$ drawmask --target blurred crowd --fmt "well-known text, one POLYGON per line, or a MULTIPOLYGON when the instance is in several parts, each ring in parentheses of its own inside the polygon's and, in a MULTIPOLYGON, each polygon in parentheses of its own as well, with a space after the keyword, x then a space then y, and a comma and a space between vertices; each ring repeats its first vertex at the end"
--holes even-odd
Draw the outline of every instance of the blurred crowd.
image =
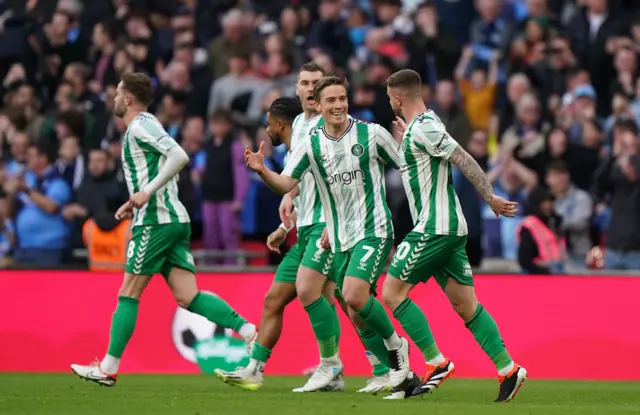
MULTIPOLYGON (((385 91, 386 78, 397 69, 411 68, 422 74, 425 102, 441 117, 451 135, 486 169, 498 194, 521 203, 521 217, 496 219, 465 178, 455 169, 452 178, 469 225, 469 256, 474 266, 489 256, 517 261, 525 272, 543 273, 602 266, 613 269, 640 269, 640 161, 638 135, 640 119, 640 85, 638 59, 640 48, 640 2, 631 0, 0 0, 0 153, 0 257, 21 264, 55 265, 74 260, 70 252, 85 245, 83 227, 87 220, 105 232, 119 226, 112 214, 128 197, 122 174, 119 145, 126 126, 112 112, 116 85, 124 71, 146 71, 156 84, 156 98, 151 110, 192 158, 180 178, 180 196, 192 216, 194 240, 207 249, 233 252, 247 246, 247 241, 263 241, 278 225, 279 198, 243 166, 242 147, 265 142, 268 167, 281 172, 286 149, 272 147, 264 129, 265 111, 276 97, 295 94, 298 66, 312 59, 328 72, 346 76, 351 83, 350 114, 392 129, 393 115, 385 91), (537 217, 567 244, 562 267, 541 263, 534 233, 521 229, 525 214, 537 217)), ((412 228, 398 172, 389 170, 387 180, 398 240, 412 228)), ((219 261, 234 263, 233 256, 219 261)))

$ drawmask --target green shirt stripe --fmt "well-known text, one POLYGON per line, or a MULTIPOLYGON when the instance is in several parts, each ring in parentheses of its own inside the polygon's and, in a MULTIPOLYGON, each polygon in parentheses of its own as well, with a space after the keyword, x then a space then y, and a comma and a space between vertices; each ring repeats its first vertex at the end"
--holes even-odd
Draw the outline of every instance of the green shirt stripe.
POLYGON ((363 153, 359 159, 359 164, 364 172, 363 179, 363 187, 365 199, 365 231, 365 237, 375 237, 374 211, 375 207, 375 199, 373 179, 368 168, 370 163, 369 129, 369 125, 361 122, 356 122, 357 142, 364 148, 363 153))

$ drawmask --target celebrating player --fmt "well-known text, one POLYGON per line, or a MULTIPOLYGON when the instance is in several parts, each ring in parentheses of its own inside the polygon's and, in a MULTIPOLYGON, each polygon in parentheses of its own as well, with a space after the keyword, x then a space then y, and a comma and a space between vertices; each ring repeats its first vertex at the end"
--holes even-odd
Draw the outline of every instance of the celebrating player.
POLYGON ((312 172, 322 203, 331 247, 334 254, 333 263, 338 289, 349 307, 352 320, 357 315, 381 338, 387 351, 390 371, 390 386, 397 387, 410 377, 408 341, 397 335, 382 305, 371 294, 375 289, 375 284, 385 264, 392 245, 393 231, 390 212, 386 203, 384 180, 384 163, 397 167, 401 161, 396 149, 397 145, 390 134, 379 125, 362 123, 348 116, 347 82, 343 78, 331 76, 322 79, 314 88, 314 98, 323 118, 323 124, 317 126, 303 142, 295 148, 282 174, 278 174, 265 167, 262 145, 257 154, 245 149, 245 159, 249 168, 257 172, 266 184, 278 193, 285 194, 294 189, 308 170, 312 172))
MULTIPOLYGON (((423 353, 427 368, 422 384, 414 391, 414 395, 429 392, 440 385, 454 370, 454 364, 442 355, 432 335, 424 314, 407 295, 416 283, 427 282, 432 275, 444 291, 452 305, 485 353, 490 357, 499 373, 500 385, 497 402, 505 402, 512 399, 527 377, 527 371, 514 363, 506 349, 495 321, 477 300, 473 286, 472 272, 465 249, 467 238, 467 225, 458 199, 451 183, 451 164, 455 164, 475 187, 497 216, 513 217, 517 211, 517 203, 507 201, 494 194, 491 183, 477 163, 447 132, 443 124, 434 112, 426 109, 421 92, 421 78, 417 72, 405 69, 395 73, 388 79, 388 93, 392 107, 397 116, 405 119, 408 124, 401 145, 406 163, 401 169, 404 187, 408 198, 415 227, 398 247, 383 287, 383 299, 396 318, 423 353)), ((400 129, 406 126, 399 118, 400 129)))
POLYGON ((153 275, 159 273, 164 277, 178 304, 192 312, 203 316, 217 325, 233 329, 248 343, 256 336, 256 327, 240 316, 221 298, 198 291, 196 283, 194 263, 190 250, 190 217, 178 197, 177 175, 189 161, 188 155, 166 132, 156 117, 146 111, 153 97, 153 88, 151 79, 143 73, 124 73, 117 88, 114 103, 114 114, 124 120, 128 127, 124 136, 122 155, 126 182, 131 195, 129 201, 120 207, 116 214, 116 219, 133 219, 132 238, 128 246, 124 280, 118 294, 118 306, 113 314, 108 351, 103 360, 87 366, 72 364, 71 368, 79 377, 107 386, 115 386, 121 356, 133 333, 138 312, 139 298, 153 275))
MULTIPOLYGON (((311 176, 307 175, 295 190, 297 194, 289 196, 290 201, 295 195, 296 209, 293 215, 298 227, 298 242, 286 255, 276 271, 275 278, 266 296, 260 325, 261 329, 253 348, 249 365, 233 372, 216 370, 217 376, 230 384, 257 391, 262 385, 264 368, 281 334, 284 308, 298 295, 308 313, 319 345, 321 363, 305 385, 298 391, 309 392, 321 390, 344 390, 344 383, 341 377, 342 364, 339 358, 337 345, 340 327, 333 304, 334 300, 335 283, 328 281, 333 259, 332 253, 322 247, 320 242, 325 225, 320 202, 311 176)), ((301 66, 296 92, 300 98, 287 97, 276 99, 271 105, 267 114, 267 131, 274 145, 284 143, 289 150, 297 145, 321 119, 313 103, 313 88, 324 75, 323 69, 313 62, 301 66)), ((283 224, 269 236, 267 243, 271 251, 278 251, 292 226, 283 224)))

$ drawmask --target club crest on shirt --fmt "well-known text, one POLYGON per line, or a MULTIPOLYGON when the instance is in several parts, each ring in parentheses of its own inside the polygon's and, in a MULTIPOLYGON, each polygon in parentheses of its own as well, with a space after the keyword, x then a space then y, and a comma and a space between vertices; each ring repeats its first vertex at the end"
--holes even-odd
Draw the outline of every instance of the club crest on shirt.
POLYGON ((314 127, 310 130, 309 135, 312 136, 313 136, 317 134, 318 130, 318 128, 317 127, 314 127))
POLYGON ((402 140, 401 145, 401 151, 404 152, 405 152, 408 144, 407 145, 408 140, 408 136, 404 139, 402 140))
POLYGON ((360 157, 362 156, 364 152, 364 148, 362 144, 357 143, 353 145, 351 149, 351 153, 356 157, 360 157))

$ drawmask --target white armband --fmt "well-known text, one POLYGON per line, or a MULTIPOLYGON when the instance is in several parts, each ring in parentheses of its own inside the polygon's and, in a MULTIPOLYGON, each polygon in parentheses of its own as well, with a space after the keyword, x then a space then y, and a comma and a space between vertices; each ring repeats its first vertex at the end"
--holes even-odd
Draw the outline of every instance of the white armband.
POLYGON ((279 226, 279 230, 280 229, 284 230, 287 235, 294 227, 295 229, 295 225, 292 221, 292 223, 290 227, 288 227, 283 223, 282 222, 279 226))

